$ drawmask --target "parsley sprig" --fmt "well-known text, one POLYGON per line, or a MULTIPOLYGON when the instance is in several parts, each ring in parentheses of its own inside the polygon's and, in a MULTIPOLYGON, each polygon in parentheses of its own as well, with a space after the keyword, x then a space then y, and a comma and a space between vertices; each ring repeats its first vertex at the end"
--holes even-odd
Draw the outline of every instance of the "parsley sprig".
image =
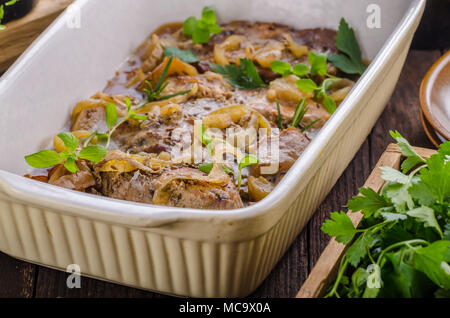
POLYGON ((222 29, 217 23, 216 13, 213 9, 208 7, 204 7, 201 19, 198 19, 192 16, 185 20, 183 27, 183 31, 185 35, 191 36, 194 44, 201 44, 208 43, 212 34, 217 34, 221 33, 222 29))
POLYGON ((189 64, 195 63, 200 61, 200 59, 196 56, 194 52, 190 50, 182 50, 177 47, 174 47, 166 46, 163 51, 165 56, 168 57, 176 57, 182 61, 189 64))
POLYGON ((241 58, 239 67, 233 64, 227 65, 219 65, 211 63, 210 64, 211 69, 216 73, 223 75, 230 83, 233 87, 245 90, 251 90, 268 87, 268 85, 264 83, 259 74, 254 64, 250 59, 246 58, 241 58))
POLYGON ((350 28, 348 24, 344 18, 341 18, 340 24, 337 35, 336 42, 336 47, 344 54, 334 54, 329 56, 328 58, 333 65, 342 71, 348 74, 357 74, 362 75, 367 67, 362 60, 362 55, 361 50, 355 35, 354 30, 350 28))
POLYGON ((338 78, 328 74, 327 69, 327 55, 310 51, 308 57, 309 66, 303 63, 296 64, 292 68, 289 63, 282 61, 276 61, 272 62, 271 67, 272 71, 283 76, 294 75, 300 78, 296 82, 300 90, 306 93, 314 93, 316 99, 321 100, 326 110, 331 114, 333 114, 337 108, 336 104, 332 98, 327 95, 327 92, 333 82, 341 80, 338 78), (318 75, 327 77, 320 85, 317 85, 313 78, 318 75))
POLYGON ((350 245, 342 260, 336 280, 325 297, 424 297, 449 295, 450 285, 450 142, 443 143, 437 153, 425 161, 398 132, 391 132, 406 159, 402 165, 402 172, 386 167, 382 167, 382 178, 387 182, 380 193, 364 188, 360 189, 361 196, 355 196, 348 204, 350 211, 360 211, 364 214, 360 228, 355 228, 349 217, 343 212, 335 212, 331 214, 331 220, 326 220, 321 229, 339 242, 350 245), (374 265, 371 271, 367 270, 369 265, 374 265))

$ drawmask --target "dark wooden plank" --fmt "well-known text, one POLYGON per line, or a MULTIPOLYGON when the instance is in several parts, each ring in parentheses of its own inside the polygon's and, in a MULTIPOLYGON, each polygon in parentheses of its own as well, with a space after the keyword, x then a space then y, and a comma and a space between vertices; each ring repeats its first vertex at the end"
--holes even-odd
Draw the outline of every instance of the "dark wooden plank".
POLYGON ((15 259, 3 253, 0 253, 0 298, 11 297, 20 297, 29 298, 33 297, 35 282, 35 275, 37 268, 35 265, 18 260, 15 259))
POLYGON ((56 297, 63 298, 113 298, 117 297, 128 298, 163 298, 167 296, 124 286, 86 277, 81 277, 81 289, 74 288, 72 289, 68 288, 66 282, 69 274, 44 267, 39 267, 38 277, 36 283, 36 287, 35 298, 52 298, 56 297))

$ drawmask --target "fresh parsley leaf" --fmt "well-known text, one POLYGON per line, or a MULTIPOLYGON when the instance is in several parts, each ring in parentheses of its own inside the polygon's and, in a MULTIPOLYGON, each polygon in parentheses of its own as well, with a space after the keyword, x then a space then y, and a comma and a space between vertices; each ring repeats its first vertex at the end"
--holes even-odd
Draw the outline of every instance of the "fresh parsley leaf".
POLYGON ((190 17, 186 19, 183 25, 183 31, 185 35, 191 36, 194 44, 201 44, 208 43, 212 34, 217 34, 221 32, 221 28, 217 25, 217 21, 215 11, 208 7, 204 7, 201 20, 194 17, 190 17))
POLYGON ((382 172, 381 177, 386 181, 388 181, 394 183, 398 183, 405 184, 409 181, 409 177, 406 175, 397 170, 390 167, 379 167, 382 172))
POLYGON ((325 109, 326 109, 328 113, 332 114, 336 111, 337 107, 336 103, 335 102, 332 98, 327 95, 324 95, 323 98, 323 105, 325 109))
POLYGON ((311 68, 310 72, 312 76, 318 75, 322 75, 323 76, 327 74, 327 55, 325 54, 317 53, 313 51, 310 51, 308 55, 308 61, 311 66, 311 68))
POLYGON ((412 198, 408 191, 408 184, 392 183, 393 184, 388 184, 384 187, 383 191, 385 196, 390 199, 393 204, 394 204, 395 208, 398 212, 402 212, 406 210, 406 208, 410 209, 414 209, 414 203, 412 198))
POLYGON ((361 211, 365 217, 370 217, 381 208, 389 206, 389 204, 384 197, 383 197, 370 188, 360 188, 359 190, 361 194, 360 196, 354 196, 353 199, 348 202, 348 208, 354 212, 361 211))
POLYGON ((252 155, 248 154, 250 155, 245 155, 240 161, 238 165, 238 169, 241 170, 246 167, 258 164, 259 161, 258 158, 253 155, 252 155))
POLYGON ((333 212, 330 216, 332 220, 326 220, 322 226, 321 230, 330 236, 334 236, 338 242, 342 243, 347 244, 351 241, 356 233, 356 230, 352 222, 348 216, 343 212, 333 212))
POLYGON ((36 153, 26 156, 25 157, 26 162, 32 167, 41 169, 44 168, 48 168, 56 165, 62 162, 63 158, 56 151, 50 150, 43 150, 36 153))
POLYGON ((420 183, 424 183, 430 190, 433 195, 440 204, 444 204, 444 200, 448 200, 450 196, 450 161, 444 161, 440 155, 432 155, 426 162, 429 169, 422 169, 420 175, 420 183))
POLYGON ((106 110, 106 123, 109 130, 113 130, 111 129, 116 125, 118 118, 116 106, 114 103, 111 103, 107 105, 106 110))
POLYGON ((292 74, 293 72, 291 66, 288 62, 280 61, 281 60, 276 60, 271 63, 271 70, 274 72, 283 76, 287 76, 292 74))
POLYGON ((315 82, 313 80, 309 79, 299 79, 296 83, 299 89, 307 93, 311 93, 318 89, 320 89, 319 88, 315 82))
POLYGON ((396 140, 402 154, 408 158, 402 162, 401 168, 403 172, 406 173, 412 169, 412 168, 421 163, 425 163, 425 160, 416 152, 405 138, 397 131, 390 131, 390 135, 396 140))
POLYGON ((434 242, 428 246, 415 250, 414 261, 414 267, 425 274, 438 286, 445 289, 450 289, 450 267, 448 263, 450 262, 450 241, 441 240, 434 242))
POLYGON ((301 78, 305 76, 309 73, 310 69, 307 64, 301 63, 297 64, 292 67, 291 66, 288 62, 280 61, 281 60, 276 60, 271 63, 271 70, 274 72, 279 74, 283 76, 287 76, 293 74, 301 78))
POLYGON ((417 183, 412 185, 408 190, 409 194, 411 195, 413 199, 417 200, 419 204, 424 205, 431 205, 437 201, 437 198, 432 191, 428 186, 426 183, 420 181, 417 183))
POLYGON ((357 267, 360 262, 360 260, 366 256, 367 252, 374 240, 374 238, 370 232, 366 231, 358 237, 355 241, 348 249, 346 253, 348 257, 349 261, 352 266, 357 267))
POLYGON ((407 216, 403 214, 399 213, 385 212, 380 212, 380 214, 384 219, 385 221, 392 222, 390 221, 406 220, 407 218, 407 216))
POLYGON ((444 161, 449 161, 450 159, 450 141, 448 141, 440 145, 438 152, 438 153, 444 161))
POLYGON ((200 165, 198 169, 203 172, 209 174, 213 168, 213 163, 205 163, 205 164, 200 165))
POLYGON ((74 173, 78 172, 79 170, 78 165, 77 167, 76 160, 74 158, 70 157, 65 161, 64 166, 69 172, 74 173))
POLYGON ((443 239, 449 241, 450 241, 450 223, 447 223, 444 227, 443 239))
POLYGON ((249 154, 247 155, 246 155, 239 161, 238 166, 238 192, 239 190, 241 185, 242 179, 242 169, 246 167, 252 166, 258 164, 259 162, 258 158, 250 154, 249 154))
POLYGON ((189 64, 195 63, 200 61, 200 60, 195 54, 195 53, 190 50, 182 50, 176 47, 173 47, 168 46, 164 47, 164 55, 168 57, 172 57, 170 56, 176 57, 182 61, 189 64))
POLYGON ((79 154, 79 158, 87 160, 93 162, 98 162, 102 160, 107 154, 107 148, 99 145, 91 145, 82 149, 79 154))
POLYGON ((66 148, 70 151, 75 151, 79 143, 79 140, 71 133, 66 132, 62 132, 57 135, 63 142, 66 148))
MULTIPOLYGON (((303 63, 299 63, 299 64, 294 65, 292 69, 292 73, 297 76, 299 77, 303 77, 307 75, 309 71, 310 71, 308 66, 307 65, 303 63)), ((312 70, 311 71, 312 73, 312 70)))
POLYGON ((363 293, 361 292, 364 291, 364 287, 366 286, 366 282, 368 277, 370 273, 365 269, 360 267, 355 270, 355 271, 352 275, 351 281, 352 279, 353 294, 354 296, 358 297, 363 293))
POLYGON ((348 23, 342 17, 340 24, 337 34, 336 41, 336 47, 345 54, 334 54, 329 56, 328 58, 333 64, 336 67, 348 74, 358 74, 362 75, 367 67, 362 60, 362 55, 360 47, 357 40, 353 29, 349 27, 348 23))
POLYGON ((434 210, 426 206, 423 206, 406 212, 407 215, 414 218, 419 222, 424 223, 425 227, 429 227, 434 229, 438 233, 441 238, 443 238, 443 234, 441 229, 436 219, 435 215, 434 210))
POLYGON ((251 90, 268 87, 261 78, 255 66, 251 60, 246 58, 242 58, 244 59, 240 59, 240 65, 239 69, 235 64, 227 65, 218 65, 210 63, 210 66, 213 71, 224 76, 225 78, 229 80, 230 84, 234 87, 245 90, 251 90))

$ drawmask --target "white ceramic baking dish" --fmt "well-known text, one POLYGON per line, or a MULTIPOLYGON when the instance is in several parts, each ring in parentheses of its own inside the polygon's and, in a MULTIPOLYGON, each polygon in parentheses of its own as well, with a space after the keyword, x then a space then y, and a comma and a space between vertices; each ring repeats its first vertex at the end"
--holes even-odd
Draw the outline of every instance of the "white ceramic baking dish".
POLYGON ((303 227, 346 167, 372 128, 392 93, 423 11, 425 0, 202 0, 172 0, 158 1, 136 0, 114 0, 104 1, 80 0, 53 23, 0 80, 0 169, 0 250, 15 257, 53 268, 65 269, 68 264, 79 264, 83 275, 169 294, 203 297, 231 297, 248 295, 262 282, 303 227), (335 114, 272 193, 258 204, 240 210, 216 211, 173 208, 132 203, 70 191, 21 177, 27 170, 23 156, 49 144, 51 136, 67 124, 71 110, 76 102, 102 89, 120 65, 150 32, 163 23, 182 20, 191 15, 199 15, 204 5, 211 5, 217 10, 220 21, 246 20, 275 21, 299 28, 322 27, 337 28, 340 18, 344 16, 356 30, 365 57, 374 61, 335 114), (367 28, 367 18, 380 7, 381 28, 367 28), (76 29, 78 16, 80 24, 76 29))

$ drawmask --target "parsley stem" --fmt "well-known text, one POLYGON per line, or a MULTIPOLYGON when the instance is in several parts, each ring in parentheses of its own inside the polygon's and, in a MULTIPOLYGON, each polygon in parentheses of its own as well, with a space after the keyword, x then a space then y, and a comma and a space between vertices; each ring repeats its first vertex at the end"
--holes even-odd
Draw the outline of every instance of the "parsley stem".
POLYGON ((108 133, 108 137, 106 145, 106 149, 108 149, 110 144, 111 138, 112 135, 117 128, 129 119, 130 119, 130 116, 128 115, 125 117, 111 129, 108 133))
POLYGON ((421 239, 414 239, 412 240, 404 241, 393 244, 384 249, 380 254, 376 263, 378 265, 379 265, 384 257, 385 254, 391 250, 397 248, 401 246, 407 246, 412 247, 413 244, 420 244, 429 245, 429 242, 426 241, 421 239))
POLYGON ((337 293, 337 289, 344 274, 348 265, 348 257, 345 255, 344 255, 341 261, 340 267, 339 270, 338 275, 332 288, 329 293, 327 293, 324 297, 324 298, 328 298, 333 296, 334 295, 338 298, 340 298, 339 294, 337 293))

